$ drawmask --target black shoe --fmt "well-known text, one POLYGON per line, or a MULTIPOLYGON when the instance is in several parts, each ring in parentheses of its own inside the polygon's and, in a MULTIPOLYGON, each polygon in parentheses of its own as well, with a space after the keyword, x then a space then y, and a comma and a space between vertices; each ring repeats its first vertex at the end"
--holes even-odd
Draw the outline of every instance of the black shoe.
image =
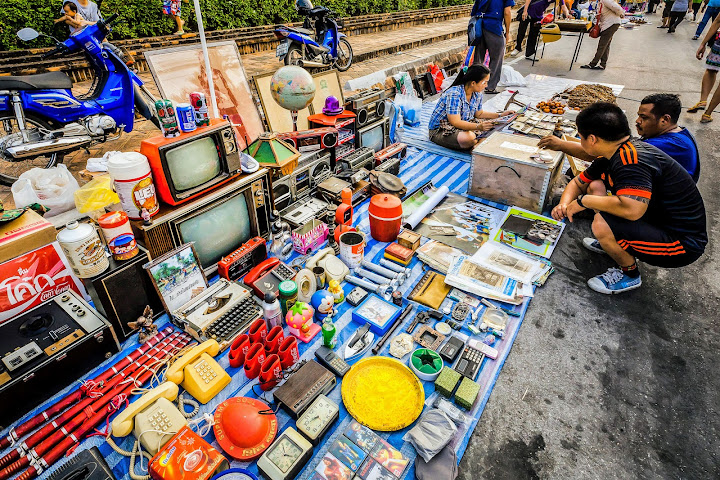
POLYGON ((580 69, 581 68, 586 69, 595 69, 596 67, 596 66, 589 64, 584 64, 586 65, 581 65, 580 69))
POLYGON ((605 70, 606 68, 605 66, 601 65, 596 65, 598 66, 594 66, 593 69, 600 70, 605 70))

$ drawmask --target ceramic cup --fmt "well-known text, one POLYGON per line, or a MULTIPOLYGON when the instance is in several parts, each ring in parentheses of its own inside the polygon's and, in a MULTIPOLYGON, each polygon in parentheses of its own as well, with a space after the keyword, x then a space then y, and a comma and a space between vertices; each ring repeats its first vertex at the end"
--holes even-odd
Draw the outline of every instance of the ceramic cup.
POLYGON ((247 334, 241 334, 233 342, 228 353, 229 361, 231 367, 238 368, 244 365, 247 353, 251 345, 250 338, 247 334))
POLYGON ((250 347, 247 353, 244 366, 245 375, 250 379, 257 378, 264 363, 266 358, 266 354, 262 343, 253 343, 250 347))
POLYGON ((282 379, 282 370, 279 356, 275 354, 270 354, 265 360, 261 368, 259 376, 260 387, 263 391, 267 391, 275 387, 282 379))
POLYGON ((284 339, 280 346, 279 352, 278 354, 280 358, 282 368, 286 370, 299 361, 299 352, 297 340, 294 336, 289 336, 284 339))

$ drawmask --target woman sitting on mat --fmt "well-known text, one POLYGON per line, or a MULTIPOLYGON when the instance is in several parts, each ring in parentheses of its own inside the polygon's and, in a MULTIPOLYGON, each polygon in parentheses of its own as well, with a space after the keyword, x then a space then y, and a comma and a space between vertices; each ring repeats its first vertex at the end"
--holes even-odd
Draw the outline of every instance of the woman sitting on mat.
POLYGON ((482 108, 483 92, 489 80, 490 70, 483 65, 474 65, 462 69, 451 87, 446 90, 438 101, 431 116, 429 124, 429 139, 438 145, 455 150, 470 150, 479 142, 475 132, 490 130, 494 124, 490 121, 483 121, 483 119, 495 119, 514 112, 508 111, 500 113, 484 112, 482 108))

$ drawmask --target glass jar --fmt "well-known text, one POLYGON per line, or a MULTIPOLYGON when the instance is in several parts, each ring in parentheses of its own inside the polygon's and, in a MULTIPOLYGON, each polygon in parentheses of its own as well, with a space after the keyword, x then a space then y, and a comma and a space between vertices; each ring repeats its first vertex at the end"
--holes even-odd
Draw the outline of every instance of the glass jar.
POLYGON ((282 312, 283 318, 287 315, 287 311, 297 302, 298 294, 298 288, 296 282, 291 280, 285 280, 279 284, 279 300, 282 312))

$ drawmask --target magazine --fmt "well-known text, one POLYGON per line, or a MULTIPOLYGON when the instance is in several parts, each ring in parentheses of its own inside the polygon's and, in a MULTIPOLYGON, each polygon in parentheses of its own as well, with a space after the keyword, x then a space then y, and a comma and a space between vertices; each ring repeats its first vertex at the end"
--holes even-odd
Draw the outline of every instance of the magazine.
POLYGON ((445 279, 445 283, 456 287, 477 295, 484 297, 506 302, 513 302, 517 301, 517 294, 518 282, 515 280, 500 274, 472 261, 469 257, 463 255, 453 258, 445 279))
POLYGON ((502 244, 494 242, 486 242, 472 257, 472 261, 481 265, 490 270, 518 281, 525 284, 532 284, 534 279, 539 276, 545 268, 545 264, 539 260, 534 259, 529 256, 502 244))

